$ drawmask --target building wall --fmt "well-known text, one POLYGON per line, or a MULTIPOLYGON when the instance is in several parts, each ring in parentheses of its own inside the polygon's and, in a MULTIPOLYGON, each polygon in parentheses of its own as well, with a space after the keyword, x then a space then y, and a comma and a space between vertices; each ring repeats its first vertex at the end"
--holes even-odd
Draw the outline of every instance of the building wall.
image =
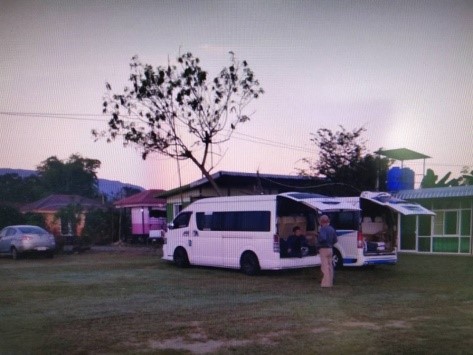
MULTIPOLYGON (((61 227, 61 219, 56 217, 54 213, 43 213, 43 214, 47 228, 53 235, 57 236, 64 235, 64 234, 61 227)), ((85 225, 85 215, 81 214, 79 223, 77 224, 76 229, 75 231, 72 231, 72 234, 76 236, 81 236, 85 225)))

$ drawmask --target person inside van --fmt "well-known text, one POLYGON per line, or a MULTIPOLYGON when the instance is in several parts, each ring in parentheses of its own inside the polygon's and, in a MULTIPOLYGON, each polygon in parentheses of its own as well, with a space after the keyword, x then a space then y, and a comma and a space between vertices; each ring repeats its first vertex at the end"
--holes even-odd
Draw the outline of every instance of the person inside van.
POLYGON ((301 258, 303 256, 307 255, 308 249, 308 244, 306 238, 302 233, 302 229, 298 226, 293 227, 293 234, 288 237, 286 242, 287 252, 287 257, 297 257, 301 258))

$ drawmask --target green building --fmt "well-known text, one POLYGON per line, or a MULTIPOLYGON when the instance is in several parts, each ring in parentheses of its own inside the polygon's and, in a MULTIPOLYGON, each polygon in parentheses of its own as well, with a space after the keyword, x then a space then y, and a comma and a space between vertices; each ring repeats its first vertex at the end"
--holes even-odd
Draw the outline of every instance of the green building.
POLYGON ((446 253, 468 255, 473 255, 472 236, 473 186, 457 186, 459 187, 431 188, 398 191, 396 197, 406 200, 416 202, 437 214, 433 217, 427 216, 404 216, 401 221, 400 251, 424 253, 446 253))

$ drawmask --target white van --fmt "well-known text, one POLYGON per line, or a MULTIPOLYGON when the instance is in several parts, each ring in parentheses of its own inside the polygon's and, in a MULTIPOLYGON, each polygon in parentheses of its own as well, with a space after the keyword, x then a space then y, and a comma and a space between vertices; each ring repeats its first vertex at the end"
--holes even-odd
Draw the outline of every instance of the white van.
POLYGON ((350 203, 361 210, 361 219, 357 220, 357 216, 349 211, 328 213, 332 226, 337 230, 338 242, 334 247, 334 267, 349 266, 358 266, 382 264, 396 264, 398 259, 397 254, 399 242, 399 232, 401 228, 401 220, 400 215, 435 215, 433 212, 417 204, 398 199, 386 192, 371 192, 367 191, 361 193, 360 197, 346 197, 336 198, 346 203, 350 203))
POLYGON ((320 265, 320 257, 316 255, 315 236, 318 229, 318 218, 321 214, 334 212, 351 211, 357 213, 358 208, 349 203, 315 194, 299 193, 286 193, 277 195, 259 195, 207 198, 196 201, 179 213, 170 225, 164 239, 163 252, 163 259, 172 261, 179 266, 200 265, 240 269, 245 273, 251 275, 261 270, 272 270, 308 267, 320 265), (294 226, 299 226, 306 237, 308 246, 304 253, 299 257, 286 257, 280 247, 283 241, 290 235, 294 226))

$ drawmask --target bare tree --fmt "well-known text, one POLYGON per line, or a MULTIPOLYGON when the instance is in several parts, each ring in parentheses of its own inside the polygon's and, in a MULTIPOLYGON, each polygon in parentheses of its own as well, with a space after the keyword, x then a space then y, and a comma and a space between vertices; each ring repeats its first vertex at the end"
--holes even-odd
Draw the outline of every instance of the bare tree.
POLYGON ((131 87, 125 87, 122 94, 114 94, 110 84, 106 84, 107 91, 103 103, 103 112, 111 116, 107 131, 92 131, 95 138, 106 137, 109 142, 121 137, 125 145, 132 143, 141 148, 143 160, 151 153, 159 153, 178 160, 190 159, 199 169, 212 185, 218 195, 220 195, 218 187, 210 175, 209 158, 213 145, 219 145, 229 140, 233 132, 239 124, 249 121, 249 116, 243 113, 250 102, 260 96, 264 92, 246 61, 238 61, 233 52, 230 52, 230 64, 222 69, 216 77, 209 81, 207 72, 200 67, 200 59, 187 52, 177 57, 177 65, 159 66, 154 69, 151 65, 141 63, 137 56, 133 57, 130 66, 131 72, 130 77, 131 87))

